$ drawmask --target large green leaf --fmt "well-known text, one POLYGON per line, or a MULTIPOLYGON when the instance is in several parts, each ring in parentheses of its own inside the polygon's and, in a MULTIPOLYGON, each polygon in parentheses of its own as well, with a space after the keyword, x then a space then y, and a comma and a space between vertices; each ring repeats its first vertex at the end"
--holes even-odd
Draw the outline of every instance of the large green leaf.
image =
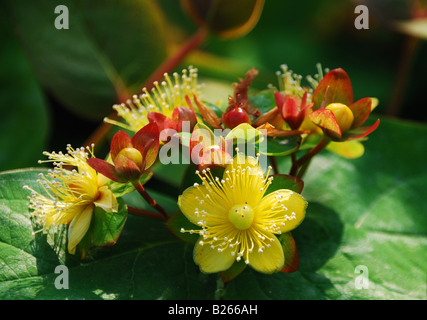
MULTIPOLYGON (((113 247, 91 249, 86 260, 80 261, 75 257, 54 249, 46 237, 40 234, 33 236, 27 207, 26 192, 20 188, 24 183, 36 188, 37 171, 26 170, 0 174, 0 272, 0 296, 7 299, 28 298, 67 299, 250 299, 425 299, 425 272, 427 264, 427 221, 423 192, 427 186, 427 169, 421 160, 424 150, 427 127, 413 124, 383 119, 381 126, 365 143, 366 153, 362 158, 347 160, 325 151, 314 159, 306 174, 305 186, 302 194, 308 201, 307 216, 300 226, 292 232, 298 252, 299 268, 296 272, 264 275, 247 268, 233 280, 224 285, 218 283, 218 275, 207 275, 200 273, 192 258, 193 245, 183 242, 169 232, 163 222, 130 216, 117 243, 113 247), (54 271, 57 264, 66 264, 69 268, 69 289, 57 290, 53 284, 57 276, 54 271), (368 288, 360 288, 356 285, 362 275, 368 280, 368 288), (361 275, 360 269, 368 271, 361 275)), ((172 214, 178 210, 175 195, 148 189, 153 179, 146 185, 149 194, 172 214)), ((134 192, 124 197, 128 205, 150 210, 149 206, 134 192)), ((279 169, 283 170, 285 163, 279 162, 279 169)))
POLYGON ((162 20, 154 3, 146 0, 140 1, 132 0, 120 1, 116 0, 74 1, 67 0, 61 1, 27 1, 7 1, 10 17, 40 83, 51 92, 59 102, 78 114, 96 119, 101 119, 110 113, 113 104, 137 92, 148 77, 165 58, 166 52, 162 20), (69 29, 56 29, 55 21, 63 12, 55 14, 55 9, 59 4, 68 7, 69 29))
POLYGON ((0 28, 2 31, 0 35, 0 40, 2 44, 0 50, 0 105, 1 115, 0 136, 0 167, 2 171, 36 164, 43 150, 49 127, 49 123, 44 98, 38 84, 22 50, 14 37, 12 28, 7 22, 7 17, 3 10, 0 13, 0 28))
POLYGON ((33 234, 37 229, 31 222, 28 211, 28 191, 23 190, 22 186, 27 184, 35 189, 39 190, 36 180, 40 171, 30 170, 24 171, 7 172, 0 175, 0 193, 1 197, 0 204, 0 273, 1 285, 0 294, 1 298, 15 297, 19 297, 18 291, 23 293, 22 297, 33 294, 37 287, 31 285, 33 277, 53 271, 56 266, 65 263, 63 251, 64 249, 60 242, 52 242, 53 238, 44 237, 39 233, 33 234), (21 284, 15 286, 11 283, 17 281, 21 284))

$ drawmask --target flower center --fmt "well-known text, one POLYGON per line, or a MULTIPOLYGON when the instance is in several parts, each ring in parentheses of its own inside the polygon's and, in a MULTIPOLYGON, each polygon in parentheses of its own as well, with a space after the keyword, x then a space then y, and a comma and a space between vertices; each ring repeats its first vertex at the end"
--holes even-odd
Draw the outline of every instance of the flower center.
POLYGON ((254 211, 249 205, 245 204, 243 205, 236 205, 231 208, 228 215, 229 220, 237 229, 242 230, 248 229, 252 224, 254 217, 254 211))

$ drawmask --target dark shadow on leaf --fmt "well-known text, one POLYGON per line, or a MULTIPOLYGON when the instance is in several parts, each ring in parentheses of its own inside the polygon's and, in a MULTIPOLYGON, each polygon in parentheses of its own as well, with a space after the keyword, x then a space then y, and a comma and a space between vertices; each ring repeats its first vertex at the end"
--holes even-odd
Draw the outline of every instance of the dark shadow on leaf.
POLYGON ((63 227, 58 227, 58 229, 55 233, 45 234, 41 232, 36 233, 33 240, 30 244, 32 254, 36 259, 38 274, 43 275, 53 273, 57 265, 71 265, 76 262, 74 258, 68 259, 68 255, 65 254, 66 247, 67 231, 65 226, 63 227))
POLYGON ((307 211, 307 216, 300 226, 292 232, 297 247, 299 258, 299 268, 296 272, 290 273, 278 273, 271 275, 267 275, 259 273, 250 268, 246 268, 243 273, 233 280, 226 284, 223 299, 287 299, 291 300, 306 299, 310 299, 321 300, 330 298, 327 293, 333 286, 331 281, 323 275, 316 272, 336 253, 341 241, 343 229, 343 224, 339 218, 338 214, 329 208, 314 202, 310 202, 307 211))
POLYGON ((31 244, 32 253, 37 260, 37 266, 38 274, 41 275, 48 274, 53 272, 56 266, 62 264, 59 260, 58 256, 53 248, 47 243, 46 239, 47 239, 46 235, 37 232, 34 239, 31 244))
POLYGON ((315 271, 322 267, 336 252, 341 241, 343 229, 343 224, 336 212, 320 203, 310 202, 307 211, 307 216, 300 226, 292 232, 295 240, 299 256, 299 271, 305 272, 315 271))

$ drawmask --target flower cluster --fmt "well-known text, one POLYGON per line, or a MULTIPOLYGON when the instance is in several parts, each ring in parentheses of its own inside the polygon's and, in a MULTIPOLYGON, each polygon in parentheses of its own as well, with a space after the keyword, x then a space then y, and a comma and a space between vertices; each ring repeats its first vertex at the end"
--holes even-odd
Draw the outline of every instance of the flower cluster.
POLYGON ((151 90, 143 88, 143 93, 122 104, 113 106, 120 120, 104 119, 123 129, 116 132, 111 141, 109 154, 103 159, 94 158, 93 147, 75 150, 68 146, 68 153, 45 153, 56 168, 41 176, 39 191, 25 187, 31 191, 30 210, 37 221, 46 233, 52 226, 68 225, 68 252, 74 254, 77 247, 86 255, 90 245, 112 244, 102 237, 102 228, 97 228, 97 223, 114 215, 124 215, 120 222, 109 225, 116 241, 124 225, 125 216, 130 213, 164 220, 168 229, 181 238, 188 234, 199 236, 194 241, 194 262, 206 273, 220 273, 225 279, 232 279, 248 265, 261 273, 291 272, 299 268, 295 242, 290 232, 302 223, 306 214, 307 203, 301 194, 303 189, 303 179, 312 158, 325 148, 349 158, 360 157, 363 153, 362 141, 379 126, 379 119, 371 126, 364 126, 378 102, 375 98, 367 97, 354 101, 352 85, 349 77, 343 69, 327 70, 325 76, 320 67, 317 76, 306 78, 307 85, 303 85, 303 77, 294 73, 284 64, 278 74, 278 87, 271 86, 261 91, 255 91, 251 86, 258 73, 256 69, 249 70, 244 78, 233 84, 234 90, 226 106, 216 105, 203 99, 195 67, 183 70, 182 74, 164 75, 162 82, 155 82, 151 90), (153 174, 148 168, 162 165, 161 150, 178 142, 183 151, 186 147, 191 155, 190 169, 195 168, 197 181, 187 175, 183 182, 184 190, 177 200, 180 211, 176 213, 168 212, 150 196, 144 186, 153 174), (156 212, 147 211, 126 206, 122 196, 135 190, 156 212), (277 159, 290 156, 289 172, 282 174, 278 173, 277 159), (267 166, 261 160, 268 156, 271 165, 267 166), (240 149, 242 142, 247 148, 240 149), (187 223, 182 225, 183 217, 187 223))

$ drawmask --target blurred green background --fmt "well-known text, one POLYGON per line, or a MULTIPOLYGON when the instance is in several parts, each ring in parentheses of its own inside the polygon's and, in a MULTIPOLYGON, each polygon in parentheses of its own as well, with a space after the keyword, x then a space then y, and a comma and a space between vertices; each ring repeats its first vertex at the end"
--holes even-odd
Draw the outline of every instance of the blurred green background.
MULTIPOLYGON (((197 31, 198 26, 177 0, 137 1, 44 1, 4 1, 2 5, 0 24, 1 28, 0 107, 2 113, 0 147, 0 168, 4 170, 35 165, 43 150, 64 150, 66 144, 81 145, 98 128, 103 118, 111 113, 113 104, 136 92, 155 69, 186 40, 197 31), (69 7, 69 30, 58 30, 53 26, 56 16, 54 9, 59 3, 69 7)), ((370 96, 378 97, 380 101, 376 113, 413 121, 423 122, 427 120, 422 97, 426 90, 427 48, 422 40, 416 40, 390 27, 389 22, 396 17, 391 14, 384 19, 383 11, 369 10, 369 30, 357 30, 354 25, 356 1, 326 0, 307 3, 292 1, 278 1, 266 0, 259 22, 248 34, 232 39, 225 39, 211 33, 196 51, 192 52, 174 69, 178 70, 191 64, 199 69, 199 79, 217 79, 230 85, 254 66, 261 72, 254 84, 254 88, 263 89, 270 83, 277 86, 275 73, 282 63, 303 76, 316 74, 316 63, 321 63, 324 68, 345 68, 353 82, 355 98, 370 96)), ((389 1, 392 9, 407 19, 409 15, 403 10, 411 1, 389 1)), ((218 91, 219 99, 225 99, 224 92, 218 91)))

